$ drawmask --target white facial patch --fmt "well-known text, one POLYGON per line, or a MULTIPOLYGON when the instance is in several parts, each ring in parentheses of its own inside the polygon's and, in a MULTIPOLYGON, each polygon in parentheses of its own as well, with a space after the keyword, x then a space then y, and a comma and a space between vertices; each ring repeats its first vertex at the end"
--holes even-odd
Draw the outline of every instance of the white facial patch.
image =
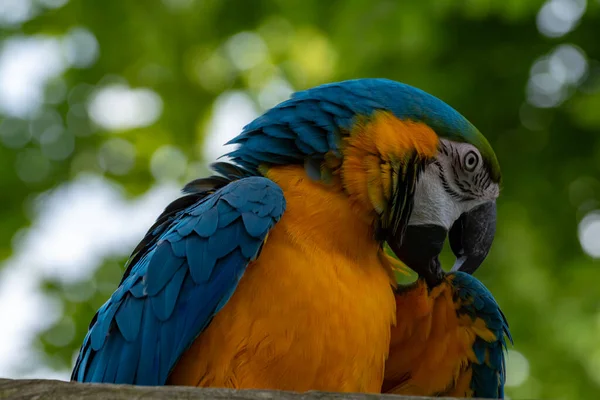
POLYGON ((456 177, 453 171, 459 171, 461 181, 472 179, 471 184, 475 181, 473 174, 479 173, 482 167, 479 152, 470 144, 442 140, 444 149, 439 152, 436 162, 429 164, 422 173, 416 186, 412 213, 408 225, 418 225, 431 224, 441 226, 449 230, 453 224, 462 214, 487 201, 497 198, 499 190, 497 184, 491 183, 484 189, 474 191, 472 190, 463 197, 451 194, 448 190, 458 193, 462 191, 454 181, 456 177), (477 151, 479 166, 473 173, 466 172, 462 169, 464 165, 464 158, 467 153, 477 151))
POLYGON ((459 202, 448 194, 444 188, 441 178, 439 177, 438 170, 434 165, 429 165, 421 175, 416 187, 412 213, 409 221, 409 225, 421 225, 430 224, 442 226, 449 230, 452 225, 465 210, 464 205, 459 202))

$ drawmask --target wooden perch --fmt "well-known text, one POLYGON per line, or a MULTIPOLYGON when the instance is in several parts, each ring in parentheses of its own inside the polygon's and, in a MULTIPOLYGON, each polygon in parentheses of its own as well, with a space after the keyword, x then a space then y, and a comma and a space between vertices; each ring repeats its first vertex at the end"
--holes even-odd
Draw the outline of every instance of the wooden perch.
POLYGON ((20 380, 0 379, 0 399, 47 399, 51 400, 88 399, 112 399, 116 400, 133 399, 155 400, 170 399, 178 400, 183 399, 221 400, 229 399, 234 400, 337 400, 345 399, 350 400, 375 400, 379 399, 392 400, 424 400, 429 399, 424 397, 366 394, 358 394, 315 392, 297 393, 280 391, 254 390, 204 389, 172 386, 156 387, 121 385, 97 384, 87 384, 50 380, 20 380))

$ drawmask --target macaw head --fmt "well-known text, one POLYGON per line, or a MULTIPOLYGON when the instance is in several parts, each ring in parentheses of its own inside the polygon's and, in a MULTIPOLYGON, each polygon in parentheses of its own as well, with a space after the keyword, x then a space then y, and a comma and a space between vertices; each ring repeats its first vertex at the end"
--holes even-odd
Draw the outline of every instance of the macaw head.
POLYGON ((483 136, 471 125, 472 132, 479 141, 463 142, 444 136, 443 131, 440 132, 439 149, 432 162, 426 164, 416 184, 412 210, 405 232, 401 234, 391 232, 387 239, 389 246, 402 261, 421 274, 432 285, 444 276, 438 258, 447 236, 451 248, 457 259, 451 270, 473 273, 482 263, 489 252, 494 238, 496 225, 496 199, 499 194, 500 174, 499 165, 491 148, 483 136))
POLYGON ((444 275, 438 257, 447 236, 457 260, 453 269, 472 273, 479 267, 489 252, 495 234, 496 212, 495 200, 498 196, 501 177, 499 163, 488 141, 469 121, 443 101, 416 88, 386 79, 359 79, 324 85, 296 93, 288 100, 274 107, 245 127, 243 133, 228 143, 240 146, 229 155, 234 162, 253 173, 271 165, 303 164, 309 176, 326 183, 335 182, 340 185, 357 212, 371 215, 376 236, 382 243, 386 241, 399 258, 433 285, 439 283, 444 275))

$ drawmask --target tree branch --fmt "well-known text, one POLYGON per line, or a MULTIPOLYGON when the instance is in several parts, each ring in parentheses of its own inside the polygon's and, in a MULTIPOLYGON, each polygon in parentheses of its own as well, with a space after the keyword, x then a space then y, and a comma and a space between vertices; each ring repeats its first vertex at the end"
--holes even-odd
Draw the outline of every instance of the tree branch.
POLYGON ((0 379, 0 399, 33 399, 66 400, 83 398, 92 400, 97 399, 112 399, 116 400, 131 399, 157 400, 167 399, 180 400, 184 399, 221 400, 340 400, 427 400, 423 397, 383 395, 375 394, 352 394, 342 393, 314 392, 299 393, 279 391, 255 390, 236 390, 209 388, 211 389, 170 386, 156 387, 121 385, 97 384, 87 384, 50 380, 20 380, 0 379))

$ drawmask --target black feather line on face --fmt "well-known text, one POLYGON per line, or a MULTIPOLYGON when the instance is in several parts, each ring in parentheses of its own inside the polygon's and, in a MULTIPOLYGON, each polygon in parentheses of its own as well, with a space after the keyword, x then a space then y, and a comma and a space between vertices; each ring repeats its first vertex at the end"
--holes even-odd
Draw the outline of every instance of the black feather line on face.
POLYGON ((396 171, 396 177, 393 193, 391 200, 391 205, 388 225, 392 235, 399 238, 399 244, 401 244, 412 212, 414 201, 414 195, 419 177, 424 168, 424 163, 417 154, 413 154, 401 167, 403 172, 396 171))
MULTIPOLYGON (((454 190, 449 184, 447 180, 445 175, 445 171, 441 163, 435 160, 435 163, 438 168, 438 175, 442 181, 442 185, 445 191, 452 197, 460 201, 467 201, 476 200, 478 197, 469 196, 465 195, 454 190)), ((457 184, 461 189, 462 189, 461 185, 457 184)))

